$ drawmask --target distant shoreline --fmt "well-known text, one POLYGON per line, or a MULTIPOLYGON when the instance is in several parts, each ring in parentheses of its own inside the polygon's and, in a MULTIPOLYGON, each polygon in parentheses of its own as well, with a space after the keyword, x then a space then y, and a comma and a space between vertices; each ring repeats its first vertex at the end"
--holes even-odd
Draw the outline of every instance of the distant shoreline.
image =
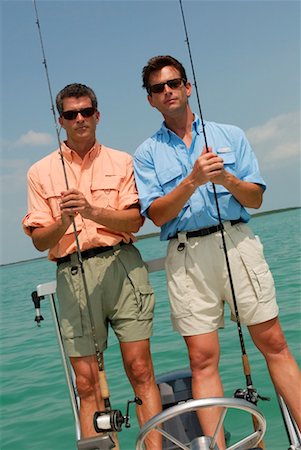
MULTIPOLYGON (((288 208, 278 209, 276 210, 266 211, 258 213, 255 213, 250 216, 255 217, 271 214, 272 214, 289 211, 292 210, 301 209, 301 207, 290 207, 288 208)), ((137 239, 140 240, 152 237, 158 236, 161 234, 158 232, 152 232, 154 233, 144 234, 146 235, 137 236, 137 239)))
MULTIPOLYGON (((261 212, 259 213, 255 213, 250 216, 255 217, 266 215, 289 211, 292 210, 301 209, 301 207, 292 207, 273 210, 261 212)), ((0 267, 8 266, 17 264, 24 263, 31 261, 42 260, 47 259, 47 256, 43 256, 41 257, 33 258, 25 260, 22 260, 5 264, 0 264, 0 267)), ((142 240, 148 238, 159 236, 161 234, 158 232, 152 232, 154 233, 150 233, 136 236, 137 237, 137 241, 142 240)))

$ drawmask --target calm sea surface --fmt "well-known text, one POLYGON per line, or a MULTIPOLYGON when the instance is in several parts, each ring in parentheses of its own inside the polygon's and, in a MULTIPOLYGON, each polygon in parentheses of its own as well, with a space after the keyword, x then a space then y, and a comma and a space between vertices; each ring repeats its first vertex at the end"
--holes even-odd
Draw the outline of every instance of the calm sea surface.
MULTIPOLYGON (((39 329, 34 321, 35 313, 31 299, 31 293, 37 285, 53 280, 55 276, 55 265, 44 259, 40 259, 1 267, 1 336, 0 340, 1 358, 0 380, 1 404, 0 450, 75 450, 74 421, 53 325, 49 303, 45 299, 41 304, 42 314, 45 319, 39 329)), ((260 237, 264 245, 266 257, 273 272, 277 288, 281 322, 291 349, 300 364, 301 360, 300 343, 300 308, 301 302, 300 273, 300 209, 254 217, 251 222, 252 228, 260 237)), ((151 280, 156 292, 156 309, 152 352, 157 375, 176 369, 188 367, 186 350, 181 338, 173 332, 170 323, 164 272, 151 274, 151 280)), ((271 401, 258 403, 267 420, 267 431, 265 440, 266 450, 287 450, 288 443, 273 388, 263 359, 250 340, 247 331, 243 330, 252 371, 253 382, 260 395, 271 396, 271 401)), ((220 332, 222 351, 220 369, 225 389, 225 395, 231 397, 235 389, 245 387, 245 378, 242 371, 240 349, 236 326, 227 319, 225 329, 220 332)), ((112 332, 110 338, 110 347, 105 354, 106 371, 110 387, 112 407, 125 411, 126 400, 134 397, 122 367, 118 344, 112 332)), ((165 255, 166 244, 160 242, 157 236, 139 241, 137 245, 141 251, 145 261, 165 255)), ((122 450, 133 450, 138 428, 135 415, 132 409, 131 428, 123 430, 119 437, 122 450)), ((227 429, 235 436, 235 427, 227 423, 227 429)))

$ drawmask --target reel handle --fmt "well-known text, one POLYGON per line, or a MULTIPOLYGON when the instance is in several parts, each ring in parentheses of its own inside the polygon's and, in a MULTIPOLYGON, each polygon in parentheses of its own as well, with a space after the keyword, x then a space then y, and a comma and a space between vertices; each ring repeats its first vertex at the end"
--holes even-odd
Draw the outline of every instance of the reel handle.
POLYGON ((99 374, 99 382, 100 386, 101 394, 104 400, 109 399, 110 395, 109 389, 106 377, 104 370, 98 372, 99 374))

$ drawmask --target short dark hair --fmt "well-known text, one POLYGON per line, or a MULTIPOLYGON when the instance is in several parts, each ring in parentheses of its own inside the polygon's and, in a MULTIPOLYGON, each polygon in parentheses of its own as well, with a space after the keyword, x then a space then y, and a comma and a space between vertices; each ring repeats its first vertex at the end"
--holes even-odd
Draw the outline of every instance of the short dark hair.
POLYGON ((169 55, 158 56, 152 57, 144 67, 142 71, 142 78, 143 82, 142 87, 146 89, 149 93, 149 79, 152 72, 159 70, 166 66, 171 66, 175 68, 179 71, 180 75, 186 85, 187 79, 186 71, 184 67, 178 60, 173 57, 169 55))
POLYGON ((57 94, 56 99, 56 104, 58 112, 61 117, 63 110, 63 99, 66 98, 73 97, 77 98, 81 97, 86 96, 90 98, 92 103, 92 105, 97 111, 97 98, 93 90, 89 87, 83 84, 75 83, 73 83, 66 86, 57 94))

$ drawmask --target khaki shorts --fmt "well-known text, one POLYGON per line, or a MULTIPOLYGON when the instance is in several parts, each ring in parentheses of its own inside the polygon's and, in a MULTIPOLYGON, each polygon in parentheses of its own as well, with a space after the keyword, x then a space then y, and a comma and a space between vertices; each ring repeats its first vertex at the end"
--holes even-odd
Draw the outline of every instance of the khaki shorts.
MULTIPOLYGON (((179 242, 177 238, 169 241, 168 254, 165 262, 171 311, 171 318, 174 329, 184 336, 202 334, 216 330, 224 325, 224 303, 227 302, 231 310, 231 316, 235 321, 235 312, 220 231, 207 236, 187 239, 183 251, 177 250, 179 242)), ((231 226, 230 222, 226 222, 224 234, 232 276, 240 321, 247 326, 262 323, 278 316, 273 277, 265 260, 261 243, 246 224, 241 223, 231 226)))
MULTIPOLYGON (((129 342, 147 339, 151 336, 154 305, 154 291, 149 283, 147 268, 142 260, 139 252, 132 244, 121 246, 117 251, 109 251, 83 261, 84 272, 87 283, 89 300, 93 317, 99 350, 103 351, 107 347, 108 329, 108 324, 111 325, 120 342, 129 342)), ((57 268, 57 291, 60 309, 60 320, 62 333, 69 356, 87 356, 95 353, 94 341, 92 337, 87 301, 83 286, 83 277, 79 266, 71 269, 75 265, 68 261, 57 268)))

